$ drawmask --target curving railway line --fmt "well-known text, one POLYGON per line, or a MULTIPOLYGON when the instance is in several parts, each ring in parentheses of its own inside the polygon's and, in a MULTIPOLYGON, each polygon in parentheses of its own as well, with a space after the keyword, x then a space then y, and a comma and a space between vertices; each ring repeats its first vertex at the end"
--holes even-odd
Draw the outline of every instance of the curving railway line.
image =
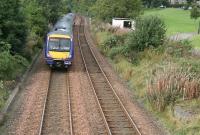
POLYGON ((81 22, 78 33, 78 37, 80 50, 84 64, 91 85, 93 89, 94 93, 96 97, 96 101, 100 109, 101 114, 104 120, 105 125, 107 130, 107 134, 112 135, 112 134, 125 135, 141 135, 141 133, 125 108, 120 99, 117 95, 114 89, 105 74, 101 67, 101 66, 98 62, 96 57, 89 45, 87 39, 85 32, 85 22, 84 18, 81 17, 81 22))

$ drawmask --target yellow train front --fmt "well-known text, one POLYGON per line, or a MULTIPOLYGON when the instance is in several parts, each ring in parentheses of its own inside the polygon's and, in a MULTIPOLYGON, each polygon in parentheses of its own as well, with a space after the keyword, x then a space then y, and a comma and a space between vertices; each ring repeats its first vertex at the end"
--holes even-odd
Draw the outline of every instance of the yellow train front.
POLYGON ((55 26, 52 32, 48 33, 45 48, 45 59, 47 64, 51 67, 64 67, 66 68, 73 63, 72 62, 74 56, 74 52, 73 35, 73 19, 71 14, 69 14, 65 16, 60 20, 58 22, 55 26))

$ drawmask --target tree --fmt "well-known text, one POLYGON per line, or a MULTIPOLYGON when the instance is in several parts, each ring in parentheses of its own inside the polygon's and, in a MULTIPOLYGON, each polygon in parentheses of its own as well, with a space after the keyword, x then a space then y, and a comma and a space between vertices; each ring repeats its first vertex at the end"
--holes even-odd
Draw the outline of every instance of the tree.
POLYGON ((101 20, 108 22, 111 22, 111 19, 114 17, 131 18, 135 18, 141 13, 142 9, 142 4, 140 0, 117 0, 119 1, 113 0, 97 0, 94 5, 90 8, 90 12, 92 12, 92 15, 96 17, 101 20))
MULTIPOLYGON (((190 17, 193 19, 197 20, 200 16, 200 9, 196 6, 198 5, 194 5, 191 11, 190 17)), ((198 35, 200 32, 200 21, 199 23, 198 30, 198 35)))
POLYGON ((55 24, 59 17, 63 14, 65 14, 71 10, 69 9, 67 9, 67 2, 70 0, 38 0, 39 2, 39 4, 41 4, 45 12, 45 16, 47 19, 49 23, 55 24))
POLYGON ((165 6, 169 5, 169 0, 143 0, 143 4, 147 7, 150 8, 154 7, 158 7, 162 5, 166 5, 165 6))
POLYGON ((197 6, 196 5, 192 7, 194 8, 191 9, 191 15, 190 13, 191 18, 196 20, 199 16, 200 18, 200 12, 197 6))
POLYGON ((186 0, 188 5, 189 5, 193 4, 191 3, 195 1, 193 0, 186 0))
POLYGON ((43 37, 46 33, 48 28, 47 27, 48 24, 47 19, 44 15, 45 13, 44 8, 40 5, 39 4, 37 0, 25 0, 23 3, 24 7, 24 11, 26 14, 26 21, 29 31, 31 34, 35 34, 39 37, 43 37))
POLYGON ((1 33, 0 36, 0 40, 2 41, 9 42, 7 43, 11 44, 11 49, 13 53, 21 53, 24 47, 25 42, 27 34, 27 27, 25 21, 25 16, 23 12, 22 13, 22 8, 19 0, 0 0, 0 29, 1 33))
POLYGON ((73 6, 72 9, 73 11, 79 13, 83 14, 90 15, 90 13, 89 8, 95 4, 96 0, 68 0, 73 2, 72 3, 71 5, 73 6))

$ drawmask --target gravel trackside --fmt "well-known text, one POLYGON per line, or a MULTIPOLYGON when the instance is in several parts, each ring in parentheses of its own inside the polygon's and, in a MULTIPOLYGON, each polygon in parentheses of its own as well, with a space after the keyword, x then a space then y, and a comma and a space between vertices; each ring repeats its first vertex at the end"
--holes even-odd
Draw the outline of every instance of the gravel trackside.
POLYGON ((3 128, 4 129, 3 134, 18 135, 30 135, 37 134, 37 133, 39 129, 42 111, 44 100, 45 95, 47 91, 49 85, 50 71, 49 69, 44 62, 42 54, 41 55, 35 65, 35 66, 32 70, 29 77, 28 78, 25 83, 25 87, 21 89, 17 96, 16 97, 14 103, 11 105, 8 116, 8 119, 3 128))

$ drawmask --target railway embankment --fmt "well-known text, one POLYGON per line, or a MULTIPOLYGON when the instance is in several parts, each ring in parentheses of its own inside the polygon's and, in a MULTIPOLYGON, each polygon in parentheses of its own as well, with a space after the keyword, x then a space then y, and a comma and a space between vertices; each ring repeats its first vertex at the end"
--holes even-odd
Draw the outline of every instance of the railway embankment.
POLYGON ((0 123, 2 123, 4 121, 5 117, 5 116, 8 112, 8 111, 16 96, 20 90, 22 88, 23 88, 25 82, 29 75, 30 75, 31 71, 37 62, 38 60, 38 58, 41 53, 41 51, 37 52, 39 53, 36 53, 32 60, 32 61, 25 71, 22 75, 18 80, 18 81, 15 82, 15 86, 13 87, 8 87, 12 85, 10 85, 6 88, 10 88, 11 93, 9 95, 5 103, 1 109, 0 110, 0 123))
POLYGON ((1 128, 1 132, 4 134, 25 134, 36 133, 39 126, 36 123, 40 122, 41 113, 42 109, 42 103, 44 102, 45 92, 47 90, 48 86, 48 80, 50 76, 50 73, 48 68, 45 64, 42 58, 43 58, 43 54, 40 54, 38 58, 32 68, 27 77, 21 86, 18 92, 10 105, 8 110, 6 114, 6 118, 1 128))
MULTIPOLYGON (((105 69, 110 65, 120 77, 129 88, 129 95, 133 95, 132 100, 136 100, 142 106, 151 113, 158 123, 159 123, 168 131, 172 134, 185 133, 195 133, 199 132, 198 119, 199 115, 198 111, 199 101, 199 76, 198 76, 200 69, 199 64, 199 59, 198 52, 192 51, 194 50, 190 42, 184 41, 165 41, 163 45, 158 47, 151 47, 144 50, 138 53, 133 50, 133 54, 130 56, 125 52, 127 47, 127 43, 126 38, 131 35, 127 33, 124 34, 116 33, 116 30, 109 27, 105 27, 106 25, 100 23, 94 24, 91 29, 93 37, 96 41, 97 48, 103 55, 107 57, 107 64, 102 64, 105 69), (184 122, 181 120, 187 119, 184 114, 188 114, 190 114, 186 116, 192 116, 190 121, 185 120, 184 122), (194 116, 190 113, 191 109, 196 112, 194 116), (181 106, 181 111, 176 106, 181 106), (133 59, 130 59, 131 56, 133 59)), ((108 73, 111 77, 113 71, 109 71, 108 73)), ((103 58, 98 58, 102 61, 103 61, 103 58)))

